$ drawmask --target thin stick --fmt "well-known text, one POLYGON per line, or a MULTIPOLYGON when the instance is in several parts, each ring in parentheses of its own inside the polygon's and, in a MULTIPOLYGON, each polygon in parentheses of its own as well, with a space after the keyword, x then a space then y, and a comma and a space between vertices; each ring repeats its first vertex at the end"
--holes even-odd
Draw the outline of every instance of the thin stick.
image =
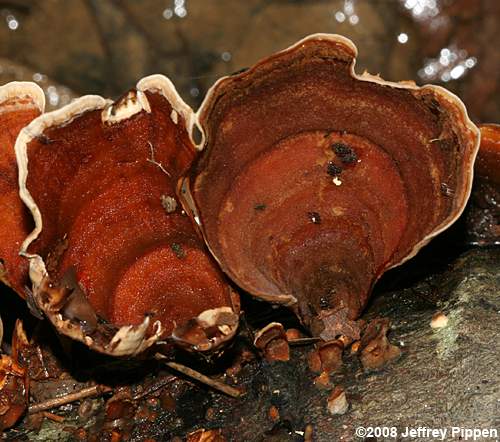
POLYGON ((44 417, 45 417, 53 421, 60 423, 64 422, 65 418, 62 416, 57 415, 46 411, 43 411, 42 413, 44 417))
POLYGON ((321 341, 321 338, 317 337, 305 337, 307 338, 302 338, 292 339, 288 341, 289 344, 293 346, 298 345, 307 345, 321 341))
MULTIPOLYGON (((169 361, 163 361, 167 366, 195 380, 211 387, 212 388, 228 395, 235 398, 239 397, 243 394, 241 391, 222 382, 213 379, 206 376, 199 372, 181 364, 169 361)), ((163 359, 163 358, 157 355, 158 359, 163 359)))
POLYGON ((71 403, 72 402, 90 397, 97 396, 112 391, 111 387, 100 385, 97 385, 86 388, 74 393, 70 393, 63 396, 47 400, 43 402, 36 404, 30 406, 28 410, 30 414, 36 413, 54 408, 71 403))
POLYGON ((150 386, 144 391, 137 394, 133 397, 133 400, 137 400, 147 396, 168 384, 176 379, 176 377, 172 375, 170 376, 161 378, 152 385, 150 386))

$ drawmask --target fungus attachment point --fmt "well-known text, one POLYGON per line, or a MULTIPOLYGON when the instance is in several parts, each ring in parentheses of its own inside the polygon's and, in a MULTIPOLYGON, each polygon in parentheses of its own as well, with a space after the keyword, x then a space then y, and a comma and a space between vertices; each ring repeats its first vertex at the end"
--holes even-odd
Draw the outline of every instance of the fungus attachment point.
POLYGON ((461 213, 470 192, 473 160, 478 146, 478 130, 470 121, 460 100, 442 88, 431 86, 418 87, 408 83, 392 83, 364 74, 359 76, 354 73, 356 47, 342 36, 319 34, 308 37, 290 48, 261 61, 246 72, 222 79, 210 90, 199 112, 199 122, 204 133, 204 151, 189 176, 190 199, 195 205, 205 239, 224 271, 242 288, 257 297, 295 307, 304 322, 318 335, 327 325, 331 311, 345 308, 350 321, 362 312, 374 284, 384 271, 409 259, 433 237, 453 223, 461 213), (265 201, 265 210, 256 210, 256 202, 265 201), (454 191, 443 195, 441 182, 454 191))
POLYGON ((202 342, 183 339, 182 344, 192 350, 211 351, 235 335, 238 323, 237 298, 196 232, 190 219, 177 209, 177 187, 179 179, 189 168, 196 153, 186 128, 191 124, 192 113, 176 94, 168 80, 160 75, 141 80, 136 88, 114 104, 95 96, 83 97, 64 108, 40 117, 24 130, 16 146, 21 176, 21 195, 35 217, 36 228, 25 243, 23 251, 30 259, 33 296, 39 308, 44 311, 59 331, 83 342, 96 350, 113 355, 132 355, 143 351, 160 339, 179 342, 178 331, 194 322, 205 337, 202 342), (39 139, 52 139, 49 145, 39 139))

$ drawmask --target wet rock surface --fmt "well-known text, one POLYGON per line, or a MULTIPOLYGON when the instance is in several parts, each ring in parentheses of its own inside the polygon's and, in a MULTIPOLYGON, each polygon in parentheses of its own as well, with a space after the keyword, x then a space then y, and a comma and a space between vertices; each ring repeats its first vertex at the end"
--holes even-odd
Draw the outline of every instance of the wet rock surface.
POLYGON ((498 428, 500 421, 500 375, 497 368, 500 362, 499 328, 500 310, 500 254, 498 250, 475 250, 465 254, 454 263, 452 270, 439 277, 434 277, 427 281, 437 285, 440 298, 435 305, 449 317, 448 325, 439 329, 431 329, 430 322, 435 311, 430 305, 421 305, 415 294, 416 287, 383 295, 376 303, 381 306, 380 313, 392 319, 391 341, 400 345, 402 352, 401 359, 381 372, 374 373, 358 372, 349 381, 348 393, 352 399, 350 412, 334 422, 318 418, 316 430, 319 440, 328 440, 328 435, 332 434, 352 441, 355 428, 359 426, 395 426, 399 428, 424 426, 434 428, 448 428, 455 426, 470 428, 498 428))

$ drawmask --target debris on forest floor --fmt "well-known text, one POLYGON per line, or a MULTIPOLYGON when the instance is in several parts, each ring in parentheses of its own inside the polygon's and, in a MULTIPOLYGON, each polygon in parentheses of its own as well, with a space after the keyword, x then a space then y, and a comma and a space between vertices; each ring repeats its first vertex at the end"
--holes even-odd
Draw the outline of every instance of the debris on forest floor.
POLYGON ((254 339, 254 346, 263 353, 266 359, 270 361, 288 361, 290 357, 290 353, 287 334, 282 324, 276 322, 272 322, 257 332, 254 339))
MULTIPOLYGON (((288 333, 289 361, 271 360, 253 346, 253 339, 243 333, 214 364, 179 352, 175 362, 246 394, 234 398, 182 374, 160 361, 142 361, 99 359, 94 354, 73 352, 71 360, 55 351, 59 344, 43 338, 44 345, 30 345, 24 350, 31 360, 26 369, 31 376, 29 409, 19 424, 4 434, 5 440, 80 440, 99 441, 176 440, 225 441, 235 437, 252 442, 280 440, 291 441, 315 440, 320 441, 352 437, 355 425, 374 424, 374 414, 397 425, 411 423, 416 410, 429 420, 456 395, 457 385, 474 385, 474 391, 463 388, 463 414, 457 415, 462 425, 469 422, 464 410, 472 395, 485 424, 490 422, 494 388, 500 380, 493 370, 497 353, 491 351, 498 337, 493 318, 498 316, 497 253, 485 251, 473 251, 458 260, 449 273, 441 277, 448 299, 423 302, 409 288, 388 294, 367 313, 368 323, 359 340, 350 343, 338 337, 331 343, 309 338, 297 329, 288 333), (438 352, 444 337, 429 327, 429 318, 437 311, 445 311, 450 320, 444 330, 454 335, 454 346, 443 359, 438 352), (389 317, 391 324, 391 340, 406 348, 399 359, 383 366, 396 351, 387 339, 389 317), (443 391, 439 398, 407 392, 435 389, 438 384, 443 391), (471 357, 464 359, 460 350, 465 344, 471 357), (316 372, 310 369, 311 353, 317 366, 316 372), (476 368, 472 372, 466 371, 472 362, 476 368), (369 367, 381 367, 376 370, 364 368, 368 360, 369 367), (487 342, 487 347, 470 343, 487 342), (454 321, 458 310, 462 319, 454 321)), ((284 317, 283 326, 288 331, 290 322, 284 317)), ((43 337, 37 332, 37 343, 43 337)), ((281 330, 276 336, 283 339, 281 330)))
POLYGON ((328 398, 327 403, 328 412, 333 415, 340 415, 346 413, 349 407, 347 399, 346 394, 342 387, 337 386, 333 389, 328 398))
POLYGON ((363 366, 366 370, 376 370, 397 359, 401 356, 401 352, 400 348, 390 343, 387 337, 389 329, 389 320, 386 318, 376 318, 368 324, 360 342, 360 359, 363 366))
POLYGON ((448 318, 445 314, 441 312, 436 312, 432 317, 430 324, 431 328, 436 329, 445 328, 448 323, 448 318))

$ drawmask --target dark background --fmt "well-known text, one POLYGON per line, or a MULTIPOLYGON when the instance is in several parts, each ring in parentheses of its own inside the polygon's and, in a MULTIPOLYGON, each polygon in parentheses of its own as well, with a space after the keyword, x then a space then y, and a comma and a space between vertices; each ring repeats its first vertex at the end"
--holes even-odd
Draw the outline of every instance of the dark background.
POLYGON ((352 39, 359 48, 358 73, 365 69, 391 80, 413 80, 420 84, 429 82, 443 85, 458 94, 465 102, 474 122, 500 122, 500 2, 495 0, 177 0, 0 0, 0 84, 14 79, 35 80, 43 86, 48 96, 49 109, 66 103, 74 96, 92 93, 115 98, 133 86, 140 77, 153 73, 162 73, 170 77, 185 100, 195 107, 199 105, 206 91, 219 77, 249 66, 264 56, 285 48, 306 35, 317 32, 340 33, 352 39))

